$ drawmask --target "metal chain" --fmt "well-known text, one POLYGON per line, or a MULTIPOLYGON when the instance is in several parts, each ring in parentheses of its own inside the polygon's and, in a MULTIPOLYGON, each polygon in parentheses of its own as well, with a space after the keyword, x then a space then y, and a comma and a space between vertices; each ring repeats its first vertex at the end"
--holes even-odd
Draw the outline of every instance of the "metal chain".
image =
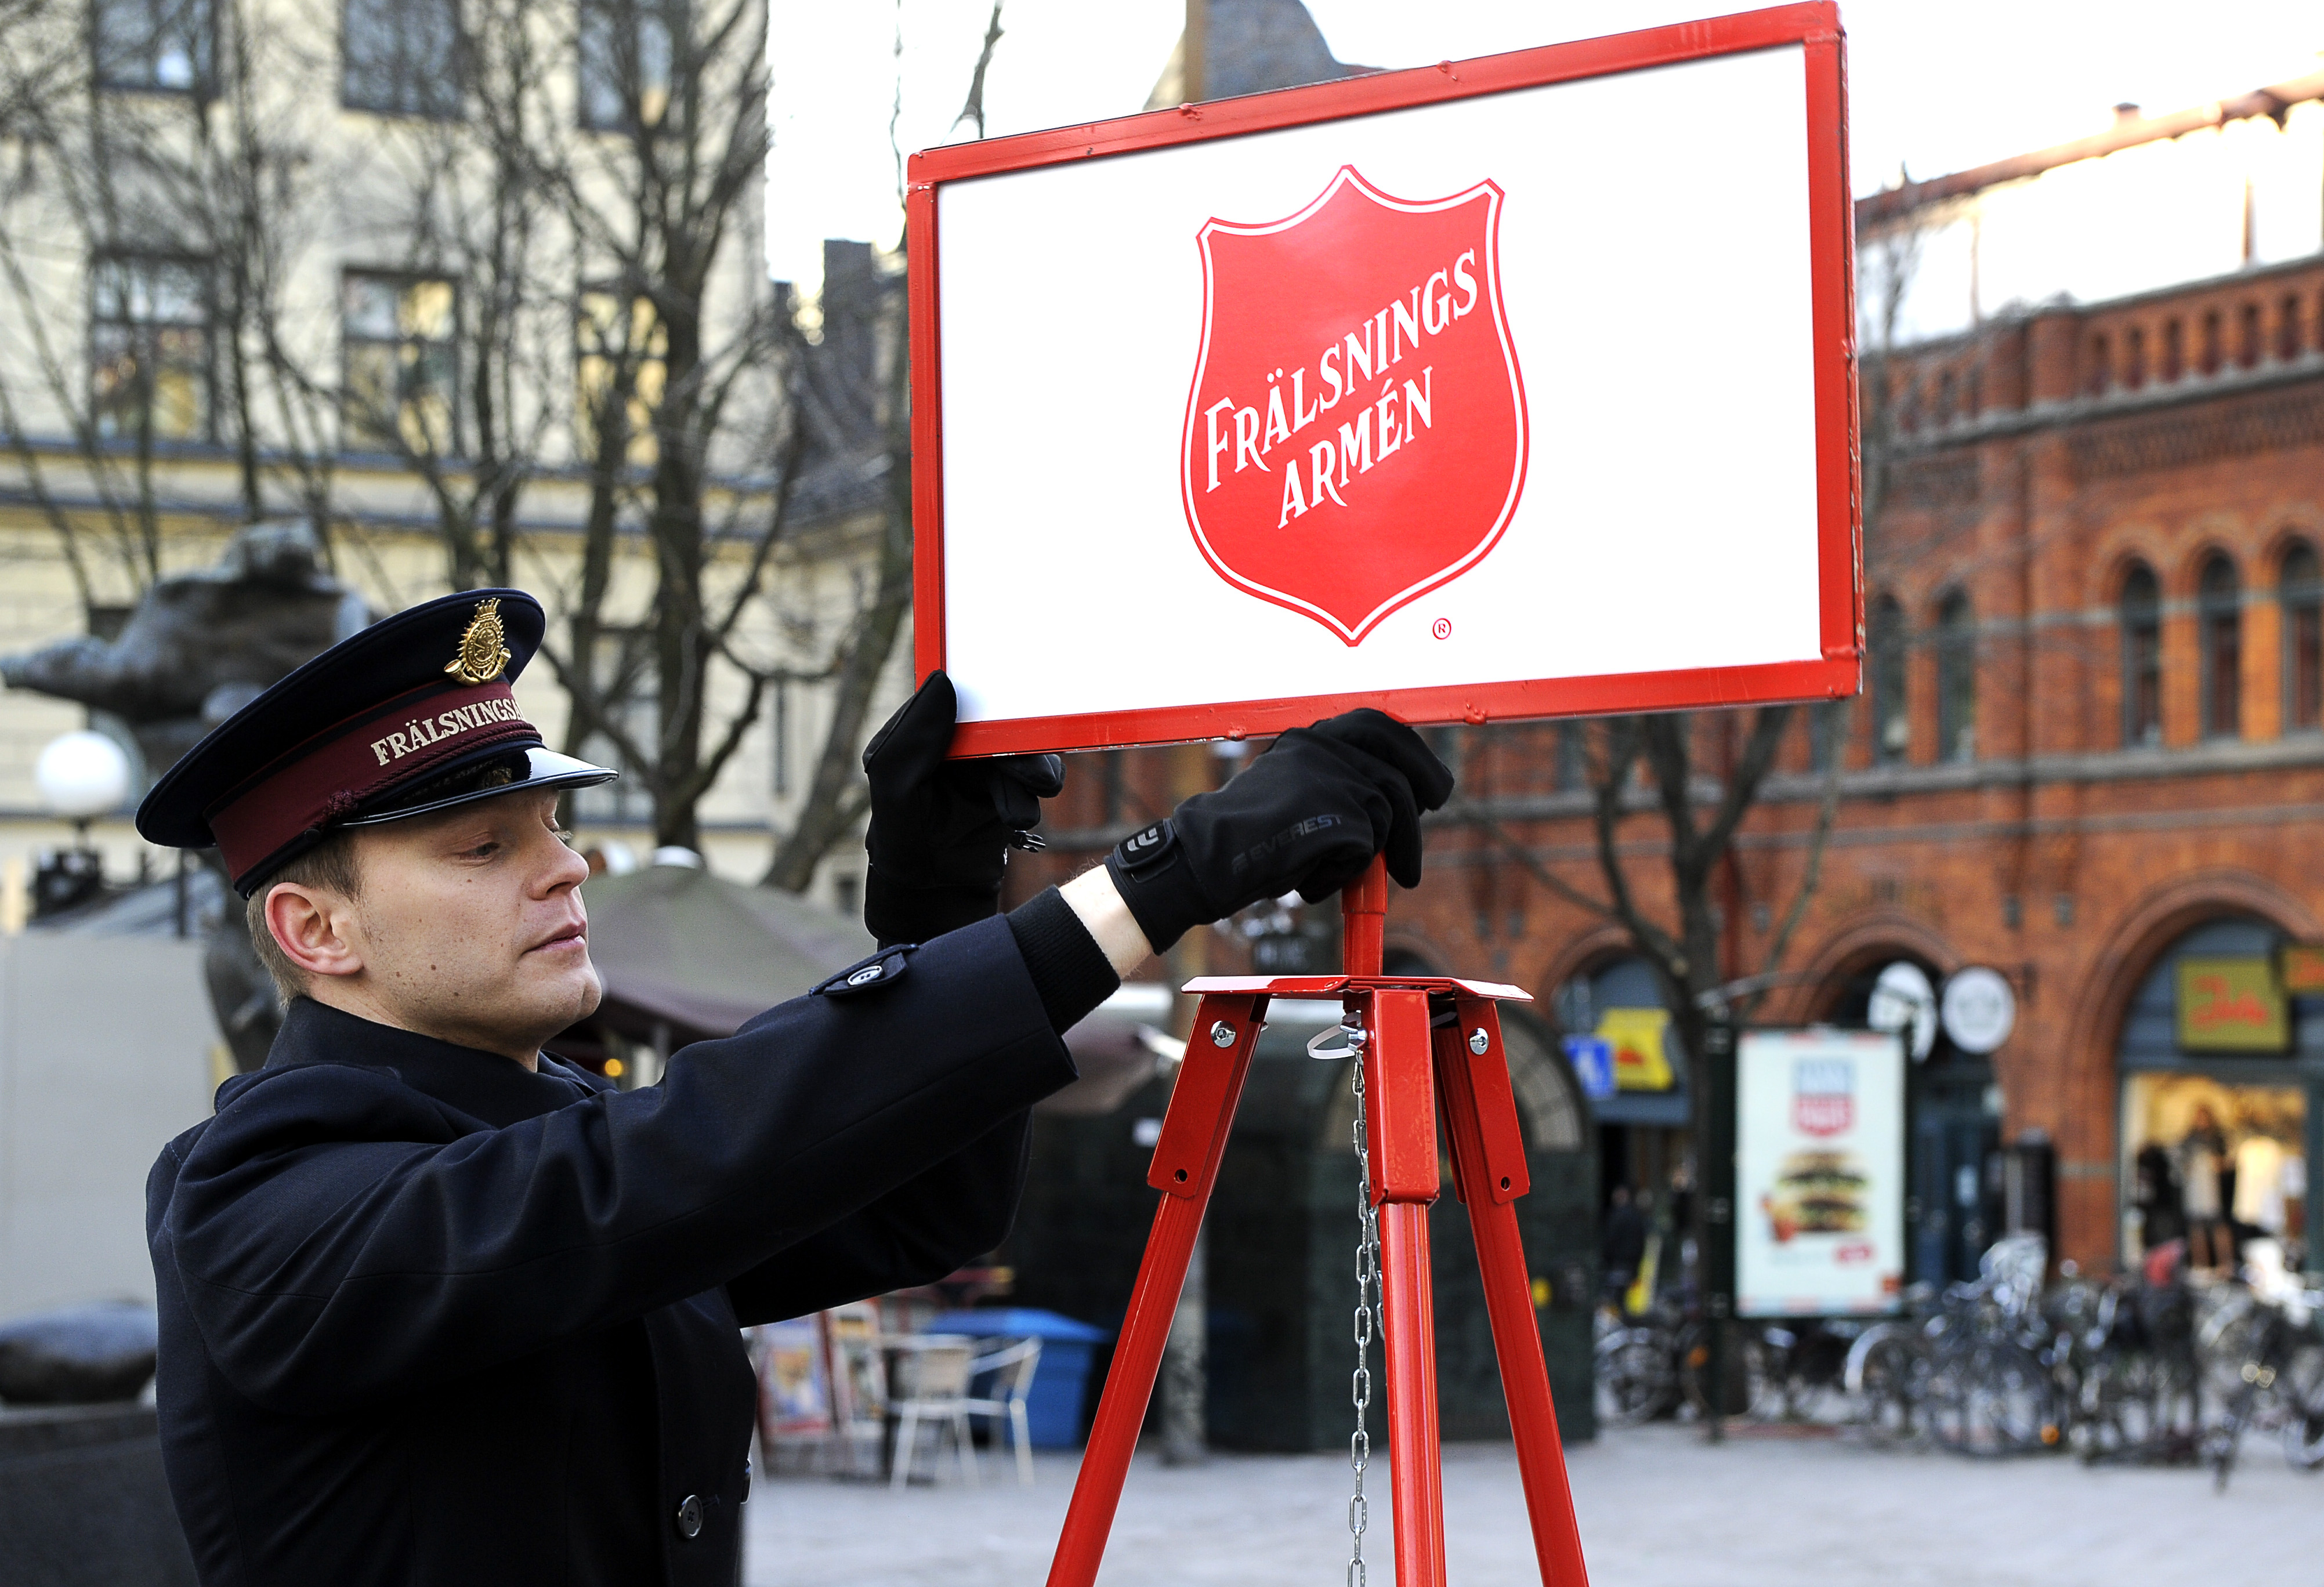
POLYGON ((1352 1550, 1345 1574, 1345 1587, 1368 1587, 1362 1548, 1370 1515, 1364 1481, 1371 1447, 1366 1423, 1371 1386, 1368 1351, 1374 1333, 1380 1278, 1378 1218, 1370 1199, 1363 1053, 1365 1035, 1358 1024, 1343 1022, 1353 1059, 1351 1084, 1355 1104, 1352 1137, 1359 1177, 1359 1238, 1356 1269, 1358 1296, 1353 1315, 1353 1336, 1357 1352, 1351 1380, 1351 1398, 1355 1412, 1355 1427, 1351 1441, 1351 1462, 1355 1479, 1348 1512, 1352 1550))

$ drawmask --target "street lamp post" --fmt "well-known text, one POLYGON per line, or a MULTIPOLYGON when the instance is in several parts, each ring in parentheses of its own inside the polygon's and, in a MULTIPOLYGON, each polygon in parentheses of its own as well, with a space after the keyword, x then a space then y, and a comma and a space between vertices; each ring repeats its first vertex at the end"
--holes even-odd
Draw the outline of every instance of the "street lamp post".
POLYGON ((74 824, 73 847, 51 851, 40 861, 33 885, 33 912, 36 918, 58 914, 98 895, 105 886, 103 857, 89 843, 88 834, 91 820, 118 809, 129 794, 131 776, 127 757, 115 742, 102 734, 85 730, 62 734, 44 747, 34 766, 35 781, 43 807, 53 816, 74 824))

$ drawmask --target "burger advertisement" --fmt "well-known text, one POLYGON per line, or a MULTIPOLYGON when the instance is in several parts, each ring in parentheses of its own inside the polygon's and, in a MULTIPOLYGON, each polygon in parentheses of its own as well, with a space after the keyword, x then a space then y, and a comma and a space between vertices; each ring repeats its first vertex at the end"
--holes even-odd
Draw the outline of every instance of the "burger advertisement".
POLYGON ((1886 1312, 1899 1305, 1904 1269, 1904 1051, 1895 1035, 1820 1030, 1747 1032, 1738 1049, 1738 1310, 1742 1315, 1794 1316, 1886 1312))

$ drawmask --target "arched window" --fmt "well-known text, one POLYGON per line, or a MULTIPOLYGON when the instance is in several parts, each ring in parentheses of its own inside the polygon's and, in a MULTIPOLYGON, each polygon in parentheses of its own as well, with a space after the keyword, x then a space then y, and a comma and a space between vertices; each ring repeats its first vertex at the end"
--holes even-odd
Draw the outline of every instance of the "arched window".
POLYGON ((1910 722, 1906 702, 1907 635, 1902 607, 1891 597, 1883 596, 1874 604, 1868 626, 1874 742, 1873 752, 1876 764, 1903 763, 1910 749, 1910 722))
POLYGON ((2204 564, 2200 579, 2198 602, 2202 669, 2202 733, 2207 738, 2231 738, 2240 734, 2240 587, 2233 563, 2224 554, 2215 554, 2204 564))
POLYGON ((2089 363, 2086 384, 2089 395, 2103 395, 2110 387, 2112 375, 2109 337, 2101 333, 2091 339, 2089 363))
POLYGON ((2314 730, 2324 726, 2324 581, 2316 550, 2305 541, 2293 543, 2282 558, 2278 585, 2283 650, 2283 724, 2288 731, 2314 730))
POLYGON ((2156 746, 2162 743, 2161 700, 2161 600, 2156 577, 2144 563, 2133 566, 2123 580, 2119 606, 2122 643, 2122 735, 2125 747, 2156 746))
POLYGON ((2161 373, 2161 378, 2167 382, 2179 380, 2184 372, 2183 330, 2181 321, 2172 318, 2164 325, 2161 373))
POLYGON ((1967 594, 1955 590, 1941 600, 1937 615, 1936 649, 1940 759, 1950 761, 1968 761, 1976 759, 1976 640, 1974 614, 1967 594))
POLYGON ((1811 766, 1817 772, 1826 772, 1837 766, 1844 767, 1852 718, 1853 699, 1845 697, 1816 703, 1809 708, 1811 766))
POLYGON ((2135 391, 2144 386, 2147 375, 2147 356, 2144 329, 2134 326, 2125 335, 2125 363, 2124 383, 2135 391))
POLYGON ((2203 336, 2200 368, 2205 375, 2216 374, 2219 371, 2223 360, 2221 316, 2217 309, 2206 313, 2203 324, 2203 336))

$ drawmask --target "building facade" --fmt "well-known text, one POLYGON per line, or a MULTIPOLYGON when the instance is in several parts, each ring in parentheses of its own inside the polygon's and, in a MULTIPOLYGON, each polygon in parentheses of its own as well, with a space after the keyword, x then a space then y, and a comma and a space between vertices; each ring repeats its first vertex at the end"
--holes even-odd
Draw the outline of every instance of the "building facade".
MULTIPOLYGON (((862 245, 835 245, 817 329, 798 332, 788 287, 767 280, 762 236, 766 6, 759 0, 671 9, 654 1, 93 0, 18 19, 0 72, 0 654, 115 627, 155 581, 213 565, 237 527, 258 519, 310 522, 328 570, 381 614, 455 587, 510 581, 542 596, 567 673, 543 660, 521 685, 527 713, 564 744, 578 675, 608 697, 609 729, 566 748, 630 761, 614 737, 651 749, 676 694, 704 701, 704 746, 735 745, 699 803, 699 844, 727 874, 755 881, 807 802, 832 712, 831 666, 871 599, 890 503, 885 370, 899 359, 899 266, 862 245), (675 587, 733 625, 703 666, 663 683, 667 595, 675 587)), ((0 690, 0 892, 16 913, 30 868, 68 834, 41 808, 31 770, 47 742, 84 725, 130 737, 64 700, 0 690)), ((581 842, 651 848, 650 805, 636 775, 576 801, 581 842)), ((166 862, 134 838, 124 812, 89 831, 116 880, 166 862)), ((861 845, 841 843, 810 881, 819 896, 844 904, 860 893, 861 845)), ((872 722, 907 683, 908 638, 894 652, 872 722)))
MULTIPOLYGON (((2176 117, 2126 115, 2098 139, 1859 201, 1867 450, 1867 691, 1856 701, 1802 711, 1721 874, 1722 969, 1736 979, 1758 973, 1813 858, 1821 871, 1757 1020, 1862 1024, 1877 972, 1905 961, 1937 985, 1970 964, 1998 970, 2015 994, 2015 1028, 1990 1056, 1960 1052, 1941 1034, 1908 1080, 1909 1272, 1958 1278, 2006 1226, 2042 1228, 2061 1258, 2091 1265, 2129 1259, 2205 1217, 2305 1241, 2305 1165, 2324 1153, 2324 1007, 2303 947, 2324 942, 2324 235, 2322 78, 2176 117), (2200 233, 2172 245, 2217 273, 2082 300, 2087 249, 2043 250, 2070 212, 2118 217, 2132 230, 2200 233), (1827 790, 1838 797, 1828 840, 1815 835, 1827 790), (1965 237, 1975 269, 1941 263, 1965 237)), ((1510 863, 1503 835, 1575 891, 1604 895, 1589 793, 1595 729, 1570 723, 1436 730, 1463 780, 1460 805, 1432 826, 1427 881, 1390 908, 1389 950, 1410 966, 1517 981, 1572 1032, 1657 1004, 1658 988, 1621 929, 1510 863)), ((1093 757, 1061 810, 1059 849, 1091 853, 1233 768, 1212 751, 1175 749, 1093 757)), ((1683 1184, 1684 1064, 1600 1105, 1608 1183, 1683 1184)), ((1617 848, 1643 898, 1668 901, 1667 831, 1643 786, 1626 798, 1617 848)), ((1700 715, 1692 734, 1708 783, 1740 739, 1736 717, 1700 715)), ((1246 938, 1213 932, 1173 970, 1244 968, 1246 938)), ((2101 285, 2139 271, 2101 254, 2101 285)))

